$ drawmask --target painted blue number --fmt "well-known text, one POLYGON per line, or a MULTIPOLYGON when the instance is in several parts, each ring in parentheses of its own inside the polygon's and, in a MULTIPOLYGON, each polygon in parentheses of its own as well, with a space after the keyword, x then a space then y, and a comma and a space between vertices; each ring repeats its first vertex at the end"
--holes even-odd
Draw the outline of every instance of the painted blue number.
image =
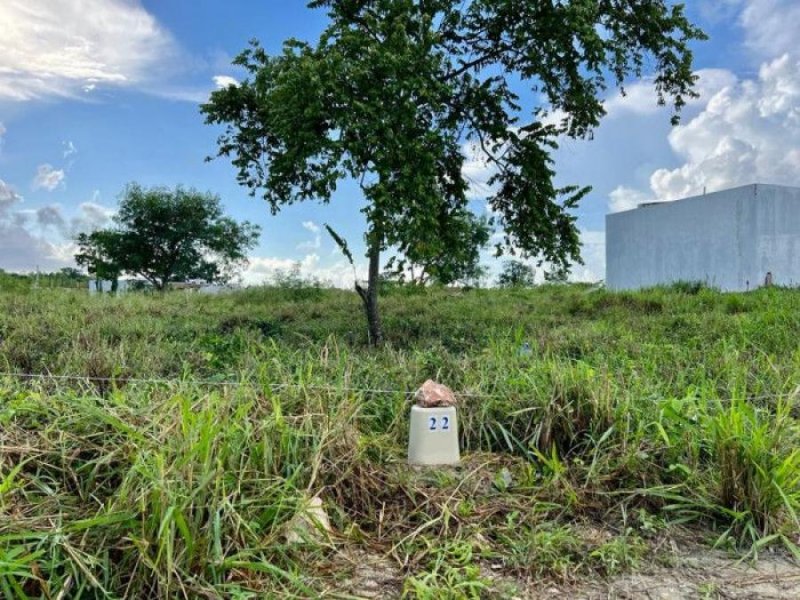
POLYGON ((428 428, 431 432, 439 430, 446 431, 450 431, 450 422, 448 416, 432 416, 428 418, 428 428))

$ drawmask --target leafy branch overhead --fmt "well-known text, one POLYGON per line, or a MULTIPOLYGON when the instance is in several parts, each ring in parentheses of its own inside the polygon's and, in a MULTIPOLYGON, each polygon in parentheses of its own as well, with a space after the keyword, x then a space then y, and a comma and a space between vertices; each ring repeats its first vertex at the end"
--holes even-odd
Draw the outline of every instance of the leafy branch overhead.
MULTIPOLYGON (((653 80, 659 101, 674 106, 674 122, 693 90, 691 41, 705 37, 686 17, 682 6, 662 0, 573 0, 554 3, 497 0, 315 0, 308 6, 327 10, 330 22, 316 44, 289 39, 279 54, 271 56, 255 41, 234 61, 249 74, 241 84, 216 91, 202 108, 208 123, 225 126, 218 140, 218 155, 231 157, 240 183, 266 200, 274 214, 285 204, 311 199, 328 203, 341 179, 358 180, 366 203, 367 245, 376 286, 380 251, 392 249, 419 265, 451 252, 445 232, 469 213, 468 181, 463 173, 465 144, 476 144, 495 173, 488 200, 492 225, 504 233, 497 250, 534 255, 559 269, 580 260, 580 243, 574 210, 589 189, 578 185, 556 186, 551 155, 559 136, 588 136, 604 116, 602 99, 608 87, 644 74, 644 64, 653 65, 653 80)), ((481 236, 463 236, 459 243, 476 247, 481 236)))

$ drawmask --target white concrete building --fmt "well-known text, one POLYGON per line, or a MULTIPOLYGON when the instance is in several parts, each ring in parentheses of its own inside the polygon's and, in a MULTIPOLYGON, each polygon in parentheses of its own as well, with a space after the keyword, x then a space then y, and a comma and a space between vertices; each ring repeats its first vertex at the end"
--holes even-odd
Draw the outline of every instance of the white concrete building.
POLYGON ((769 276, 775 285, 800 286, 800 188, 771 185, 755 184, 676 201, 644 204, 635 209, 608 215, 606 219, 606 284, 611 290, 635 289, 680 281, 702 282, 726 291, 744 291, 762 286, 769 276))

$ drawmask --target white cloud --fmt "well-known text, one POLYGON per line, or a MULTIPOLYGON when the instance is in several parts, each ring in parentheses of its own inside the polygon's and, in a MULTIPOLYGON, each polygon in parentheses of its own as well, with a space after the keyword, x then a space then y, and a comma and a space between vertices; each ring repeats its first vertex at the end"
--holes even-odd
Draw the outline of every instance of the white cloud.
POLYGON ((31 233, 24 228, 11 226, 0 221, 0 268, 10 271, 34 271, 37 267, 45 271, 54 270, 74 264, 71 260, 67 260, 63 248, 31 233))
POLYGON ((233 77, 225 75, 217 75, 212 78, 214 83, 218 89, 222 89, 231 86, 237 86, 239 82, 233 77))
POLYGON ((756 80, 744 80, 721 91, 711 99, 703 112, 689 122, 675 129, 669 136, 669 143, 675 153, 685 161, 680 167, 673 169, 660 169, 653 173, 649 184, 657 198, 668 200, 742 184, 758 182, 795 185, 800 184, 800 61, 785 54, 780 58, 763 65, 756 80))
POLYGON ((317 224, 312 221, 305 221, 302 223, 302 227, 307 230, 313 233, 320 233, 321 229, 317 224))
MULTIPOLYGON (((625 95, 619 92, 604 102, 608 117, 613 118, 632 114, 637 115, 650 115, 666 109, 658 104, 657 94, 652 78, 645 78, 625 87, 625 95)), ((736 83, 736 76, 727 69, 702 69, 695 72, 698 77, 695 90, 698 94, 698 98, 686 98, 688 107, 703 105, 718 92, 736 83)))
POLYGON ((251 279, 259 279, 262 281, 269 277, 273 277, 278 272, 283 272, 290 271, 297 266, 302 270, 309 271, 314 269, 319 262, 319 256, 316 254, 310 254, 299 260, 286 258, 268 257, 251 257, 249 265, 246 272, 246 278, 251 279))
POLYGON ((641 204, 652 200, 651 196, 639 190, 624 186, 619 186, 611 192, 610 197, 609 208, 611 212, 619 212, 634 209, 641 204))
POLYGON ((44 270, 53 270, 68 265, 58 257, 63 255, 56 244, 51 242, 29 230, 26 225, 32 221, 32 211, 11 211, 12 205, 23 200, 5 184, 0 181, 0 268, 12 271, 32 271, 38 267, 44 270))
POLYGON ((4 122, 0 122, 0 150, 2 149, 3 141, 4 136, 7 130, 3 123, 4 122))
POLYGON ((67 266, 74 266, 73 258, 76 248, 73 239, 78 233, 107 225, 114 210, 92 202, 85 202, 79 205, 77 213, 67 216, 59 205, 50 205, 34 209, 20 209, 15 206, 24 200, 7 184, 0 179, 0 268, 15 271, 32 271, 38 267, 44 270, 53 270, 67 266))
POLYGON ((298 250, 309 251, 321 249, 321 227, 312 221, 306 221, 302 223, 302 227, 314 235, 313 239, 300 243, 297 247, 298 250))
POLYGON ((744 7, 739 20, 745 32, 745 39, 747 47, 756 53, 762 58, 770 59, 785 53, 795 52, 797 48, 797 33, 800 29, 800 4, 795 0, 738 0, 744 7))
POLYGON ((36 209, 36 219, 38 224, 43 228, 52 227, 58 230, 64 230, 66 223, 62 214, 61 207, 58 205, 49 205, 36 209))
MULTIPOLYGON (((669 147, 681 163, 675 168, 649 169, 649 192, 620 186, 610 194, 609 207, 612 211, 624 210, 647 200, 666 201, 755 182, 800 185, 800 54, 797 49, 796 32, 800 30, 800 4, 795 0, 720 0, 716 2, 702 2, 700 9, 712 17, 731 18, 736 10, 745 38, 745 46, 756 60, 768 59, 761 66, 756 77, 740 78, 725 70, 699 71, 700 110, 694 117, 671 131, 668 137, 669 147)), ((642 89, 637 88, 632 98, 613 98, 607 105, 611 116, 625 112, 646 114, 646 103, 642 89)))
POLYGON ((287 274, 297 269, 300 276, 307 279, 315 279, 327 285, 345 289, 352 289, 354 284, 354 274, 360 281, 367 278, 367 267, 363 261, 357 262, 355 271, 348 261, 341 258, 324 263, 316 252, 312 252, 305 255, 299 260, 290 258, 254 256, 250 257, 248 266, 242 275, 242 282, 246 285, 257 285, 274 282, 279 274, 287 274))
POLYGON ((296 249, 303 251, 318 250, 321 246, 321 239, 319 235, 312 240, 306 241, 301 243, 297 245, 296 249))
MULTIPOLYGON (((110 224, 112 218, 116 211, 112 208, 101 205, 93 201, 80 203, 77 217, 72 218, 70 237, 75 237, 78 233, 87 232, 106 227, 110 224)), ((95 193, 94 198, 98 195, 95 193)))
POLYGON ((62 184, 65 178, 65 172, 62 170, 58 170, 49 164, 42 164, 37 168, 37 172, 32 184, 33 190, 44 189, 48 191, 52 191, 62 184))
POLYGON ((694 0, 704 21, 714 24, 737 22, 743 31, 745 46, 758 60, 772 59, 787 52, 792 52, 797 47, 796 33, 800 24, 800 4, 795 0, 694 0))
MULTIPOLYGON (((317 279, 325 284, 347 289, 352 289, 354 284, 354 272, 352 266, 346 260, 340 260, 323 266, 320 261, 320 257, 315 253, 311 253, 298 260, 274 257, 250 257, 250 263, 242 275, 242 282, 247 285, 256 285, 273 282, 279 273, 286 274, 298 268, 300 277, 317 279)), ((366 278, 367 272, 365 265, 357 265, 356 272, 360 280, 366 278)))
POLYGON ((57 204, 48 205, 32 211, 20 212, 20 217, 27 223, 33 220, 43 234, 49 229, 63 238, 69 240, 73 239, 80 233, 92 231, 109 225, 115 210, 92 202, 83 202, 78 207, 76 214, 70 217, 65 216, 63 208, 57 204))
POLYGON ((188 102, 198 104, 207 102, 209 98, 210 90, 206 89, 200 89, 191 87, 175 88, 161 86, 144 90, 147 92, 164 99, 183 102, 188 102))
MULTIPOLYGON (((606 100, 604 105, 610 119, 634 116, 643 117, 652 115, 667 109, 659 106, 653 80, 645 78, 626 87, 626 95, 617 93, 606 100)), ((480 199, 492 195, 497 188, 487 183, 497 172, 497 168, 486 156, 477 143, 465 144, 462 150, 466 158, 462 172, 469 185, 468 198, 473 199, 480 199)), ((737 84, 737 77, 731 72, 724 69, 705 69, 697 71, 698 79, 696 87, 699 97, 694 99, 688 99, 688 107, 693 108, 701 108, 718 93, 737 84)), ((634 208, 639 203, 652 200, 652 195, 629 188, 620 188, 613 193, 612 209, 616 211, 634 208)), ((557 111, 544 119, 545 123, 558 125, 564 117, 564 113, 557 111)))
POLYGON ((176 47, 171 37, 141 5, 138 0, 61 0, 54 2, 47 0, 4 0, 0 5, 0 21, 3 25, 3 32, 0 36, 0 99, 20 101, 49 97, 76 97, 80 92, 91 93, 97 86, 132 86, 151 80, 156 70, 166 64, 176 52, 176 47))
POLYGON ((742 0, 695 0, 697 4, 699 11, 704 20, 712 23, 731 22, 735 20, 741 9, 742 0))
POLYGON ((730 73, 719 71, 701 78, 700 87, 708 88, 700 112, 687 122, 672 130, 668 137, 669 147, 681 163, 676 167, 651 170, 648 192, 619 186, 610 196, 609 206, 612 211, 625 209, 648 199, 666 201, 756 182, 792 185, 800 185, 800 54, 797 50, 795 34, 800 28, 800 4, 794 0, 725 0, 722 13, 726 14, 733 8, 740 11, 739 22, 743 29, 746 46, 756 59, 765 59, 755 77, 737 79, 730 73))
POLYGON ((30 209, 23 209, 21 210, 16 210, 7 215, 7 218, 9 222, 18 227, 27 227, 36 221, 38 211, 30 209))
POLYGON ((78 153, 77 149, 72 141, 65 141, 61 143, 64 148, 63 153, 63 158, 68 158, 78 153))
POLYGON ((489 185, 489 181, 498 171, 497 167, 488 157, 483 151, 481 147, 478 143, 468 143, 463 145, 462 151, 465 156, 465 160, 462 169, 462 174, 468 184, 467 196, 470 200, 483 199, 492 196, 496 193, 496 187, 489 185))
POLYGON ((4 217, 11 206, 16 203, 22 201, 22 197, 8 184, 1 179, 0 180, 0 218, 4 217))

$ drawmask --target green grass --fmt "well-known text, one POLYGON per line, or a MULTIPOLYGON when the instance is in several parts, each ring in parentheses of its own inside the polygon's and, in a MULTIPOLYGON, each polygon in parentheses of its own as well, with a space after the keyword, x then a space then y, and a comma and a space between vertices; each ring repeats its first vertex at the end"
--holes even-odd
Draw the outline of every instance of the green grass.
POLYGON ((346 592, 354 575, 352 557, 365 553, 389 560, 404 580, 393 593, 418 598, 474 598, 507 594, 514 581, 609 576, 635 568, 650 556, 649 540, 686 525, 723 547, 752 556, 769 544, 793 550, 800 528, 800 443, 794 394, 800 380, 800 293, 780 288, 729 296, 692 285, 616 294, 583 286, 548 286, 531 290, 392 290, 381 299, 388 343, 381 351, 368 348, 357 297, 347 292, 314 288, 263 288, 217 297, 183 294, 91 297, 75 290, 37 289, 0 292, 0 372, 90 376, 96 381, 0 376, 0 598, 209 598, 314 597, 346 592), (464 463, 459 469, 410 470, 404 463, 410 393, 429 377, 440 380, 461 394, 460 431, 464 463), (285 533, 310 497, 321 496, 334 530, 314 543, 288 544, 285 533), (518 352, 526 340, 534 350, 529 357, 518 352))

